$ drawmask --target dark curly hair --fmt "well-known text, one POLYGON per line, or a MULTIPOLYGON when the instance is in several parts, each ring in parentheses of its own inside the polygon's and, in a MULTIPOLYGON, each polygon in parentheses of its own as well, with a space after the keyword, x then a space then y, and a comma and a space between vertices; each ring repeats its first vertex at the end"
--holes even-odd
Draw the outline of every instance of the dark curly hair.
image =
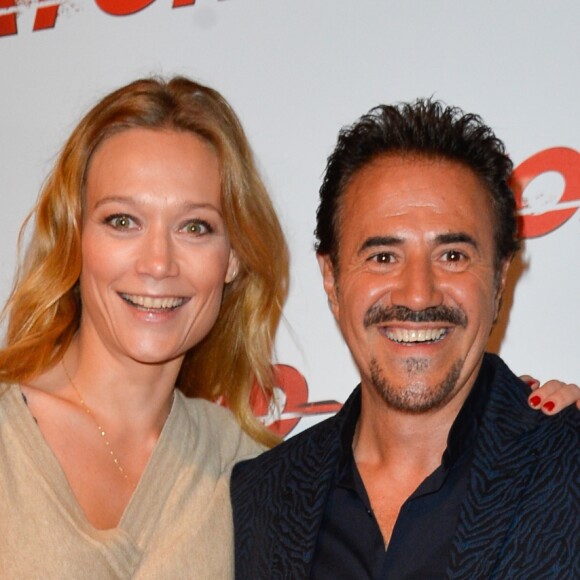
POLYGON ((519 248, 514 195, 508 183, 514 166, 506 154, 504 145, 478 115, 466 113, 459 108, 447 106, 439 101, 428 99, 419 99, 413 102, 394 105, 381 105, 372 109, 352 125, 344 128, 340 131, 336 147, 328 159, 324 178, 320 191, 320 202, 317 212, 316 241, 315 249, 321 255, 329 255, 336 268, 337 263, 340 199, 354 175, 376 158, 387 154, 402 155, 411 155, 459 162, 469 168, 486 184, 491 196, 495 218, 496 269, 504 261, 511 258, 519 248))

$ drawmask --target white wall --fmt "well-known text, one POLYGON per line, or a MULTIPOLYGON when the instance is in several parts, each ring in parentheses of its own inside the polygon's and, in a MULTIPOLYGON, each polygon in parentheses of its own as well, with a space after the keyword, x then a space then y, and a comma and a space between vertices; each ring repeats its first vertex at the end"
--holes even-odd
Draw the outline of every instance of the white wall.
MULTIPOLYGON (((282 219, 292 251, 292 288, 278 340, 278 361, 297 367, 308 379, 311 400, 345 399, 358 378, 328 311, 312 249, 317 193, 326 159, 341 126, 351 122, 375 104, 432 95, 482 115, 508 145, 516 165, 547 148, 562 147, 574 150, 564 180, 560 173, 544 173, 524 191, 529 199, 528 213, 555 209, 565 186, 567 207, 575 211, 580 204, 580 33, 580 4, 575 0, 471 0, 211 0, 183 1, 177 8, 172 0, 71 0, 39 2, 0 2, 0 30, 6 32, 16 17, 17 33, 0 35, 0 299, 5 300, 11 284, 18 229, 63 141, 81 116, 101 95, 141 75, 182 73, 216 87, 230 100, 245 126, 282 219), (37 10, 60 5, 53 27, 32 31, 37 10), (110 15, 112 5, 129 14, 121 16, 110 15)), ((580 210, 559 228, 527 242, 523 257, 527 265, 518 282, 501 353, 516 372, 528 371, 543 379, 554 377, 580 381, 580 305, 580 210)))

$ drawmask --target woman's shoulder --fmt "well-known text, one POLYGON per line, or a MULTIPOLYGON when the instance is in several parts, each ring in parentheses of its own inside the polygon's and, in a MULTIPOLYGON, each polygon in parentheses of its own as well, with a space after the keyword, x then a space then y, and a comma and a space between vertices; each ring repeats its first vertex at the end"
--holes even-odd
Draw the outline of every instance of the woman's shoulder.
POLYGON ((11 383, 0 383, 0 407, 13 407, 17 402, 19 398, 25 401, 24 397, 20 389, 19 385, 11 383))
POLYGON ((7 441, 18 442, 18 445, 30 435, 34 419, 27 407, 26 399, 18 384, 4 383, 0 383, 0 440, 2 440, 2 445, 6 445, 7 441))
POLYGON ((181 391, 176 391, 176 397, 184 407, 191 418, 196 421, 211 423, 212 426, 220 426, 231 429, 233 431, 241 431, 241 428, 230 410, 219 404, 201 398, 185 396, 181 391))
POLYGON ((245 433, 230 410, 216 403, 204 399, 187 397, 180 392, 176 391, 177 402, 184 407, 195 431, 199 440, 205 440, 206 444, 218 449, 226 463, 252 457, 262 452, 264 448, 245 433))

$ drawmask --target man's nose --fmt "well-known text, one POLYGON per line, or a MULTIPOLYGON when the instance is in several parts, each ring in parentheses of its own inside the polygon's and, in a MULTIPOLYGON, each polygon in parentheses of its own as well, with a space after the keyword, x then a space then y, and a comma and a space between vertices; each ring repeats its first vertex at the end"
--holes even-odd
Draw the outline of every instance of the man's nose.
POLYGON ((424 309, 442 304, 443 300, 443 294, 439 286, 439 282, 437 274, 430 259, 426 258, 408 260, 401 271, 391 294, 392 304, 404 306, 414 311, 419 311, 424 309))

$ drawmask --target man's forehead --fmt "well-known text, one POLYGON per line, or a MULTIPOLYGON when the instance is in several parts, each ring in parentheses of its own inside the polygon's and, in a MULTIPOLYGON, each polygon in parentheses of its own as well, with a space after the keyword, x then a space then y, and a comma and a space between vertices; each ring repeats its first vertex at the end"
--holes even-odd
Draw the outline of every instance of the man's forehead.
POLYGON ((340 208, 337 233, 344 243, 349 238, 351 250, 353 242, 361 251, 369 239, 390 238, 390 245, 421 239, 433 244, 446 243, 453 238, 457 242, 462 237, 470 243, 479 240, 476 245, 488 246, 487 238, 491 243, 494 233, 494 220, 491 194, 475 173, 463 164, 445 159, 416 156, 389 155, 378 158, 358 171, 345 190, 340 208))
POLYGON ((455 196, 459 203, 485 205, 492 209, 492 195, 487 186, 471 168, 460 162, 444 158, 412 154, 390 154, 377 157, 356 171, 343 189, 340 210, 356 208, 370 197, 375 204, 384 201, 391 201, 390 196, 398 203, 400 209, 417 205, 432 205, 441 200, 441 196, 455 196))

